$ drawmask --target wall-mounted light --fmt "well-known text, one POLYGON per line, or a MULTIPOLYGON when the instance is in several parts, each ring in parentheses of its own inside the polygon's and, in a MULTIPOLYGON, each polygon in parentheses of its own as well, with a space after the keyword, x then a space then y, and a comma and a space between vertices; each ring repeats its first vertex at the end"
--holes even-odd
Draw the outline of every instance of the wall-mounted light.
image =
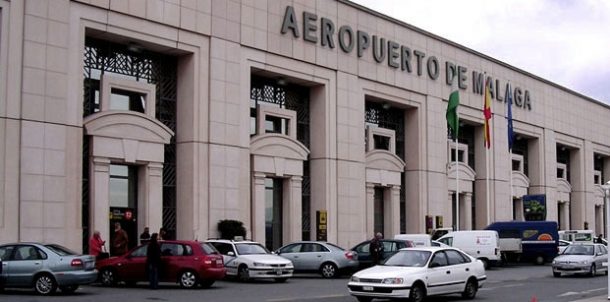
POLYGON ((276 81, 277 85, 283 86, 287 85, 287 80, 283 77, 278 77, 276 81))
POLYGON ((127 45, 127 50, 134 53, 141 53, 143 50, 143 46, 135 42, 129 42, 127 45))
POLYGON ((388 102, 384 102, 382 105, 382 107, 384 110, 388 110, 392 107, 391 106, 388 102))

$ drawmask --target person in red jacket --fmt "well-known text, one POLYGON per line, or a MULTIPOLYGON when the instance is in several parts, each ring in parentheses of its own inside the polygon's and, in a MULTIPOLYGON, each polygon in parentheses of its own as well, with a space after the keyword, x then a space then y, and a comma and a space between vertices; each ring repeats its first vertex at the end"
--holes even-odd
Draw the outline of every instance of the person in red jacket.
POLYGON ((104 247, 105 241, 100 237, 100 232, 96 230, 93 234, 89 241, 89 254, 94 256, 98 259, 102 253, 103 245, 104 247))

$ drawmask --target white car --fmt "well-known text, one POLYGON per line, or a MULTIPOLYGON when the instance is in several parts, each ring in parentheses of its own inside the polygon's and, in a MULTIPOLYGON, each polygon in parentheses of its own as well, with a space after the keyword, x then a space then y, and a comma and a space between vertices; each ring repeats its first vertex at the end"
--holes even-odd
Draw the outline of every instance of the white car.
POLYGON ((562 254, 567 247, 568 246, 572 243, 566 240, 560 239, 558 242, 558 246, 559 254, 562 254))
POLYGON ((236 241, 219 239, 217 240, 206 240, 210 243, 223 255, 227 276, 237 277, 242 281, 247 281, 251 279, 274 279, 278 282, 284 282, 293 275, 294 267, 291 261, 282 257, 272 254, 260 243, 251 241, 236 241))
POLYGON ((413 247, 402 249, 391 257, 382 265, 378 265, 358 272, 353 275, 348 283, 349 292, 361 302, 368 302, 375 298, 408 299, 414 302, 421 302, 428 296, 460 293, 463 298, 474 299, 479 288, 483 286, 486 279, 486 273, 482 262, 454 248, 436 247, 413 247))

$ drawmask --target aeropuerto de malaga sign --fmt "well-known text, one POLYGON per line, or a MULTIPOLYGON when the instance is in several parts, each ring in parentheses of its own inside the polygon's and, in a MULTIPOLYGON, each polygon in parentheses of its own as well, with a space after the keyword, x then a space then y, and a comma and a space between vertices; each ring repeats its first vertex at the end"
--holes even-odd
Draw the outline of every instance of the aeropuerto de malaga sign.
MULTIPOLYGON (((386 62, 389 67, 410 73, 416 72, 419 77, 425 72, 430 79, 438 80, 440 73, 440 63, 438 58, 434 56, 427 56, 424 51, 409 48, 409 47, 376 35, 369 35, 366 31, 354 30, 348 25, 339 26, 338 32, 332 20, 322 17, 319 22, 320 31, 318 34, 318 15, 305 11, 303 13, 302 30, 301 32, 293 6, 287 6, 282 24, 281 33, 286 34, 290 32, 296 39, 303 35, 303 40, 334 49, 336 47, 335 38, 342 52, 350 53, 356 49, 358 58, 364 57, 366 49, 372 48, 372 56, 377 63, 386 62)), ((495 79, 487 74, 472 70, 472 92, 480 95, 484 94, 484 84, 488 83, 492 98, 504 103, 511 87, 508 83, 501 83, 500 79, 495 79)), ((445 82, 449 86, 457 75, 458 87, 463 90, 468 89, 468 68, 445 60, 445 82)), ((516 86, 512 92, 514 105, 531 111, 531 100, 529 91, 516 86)))

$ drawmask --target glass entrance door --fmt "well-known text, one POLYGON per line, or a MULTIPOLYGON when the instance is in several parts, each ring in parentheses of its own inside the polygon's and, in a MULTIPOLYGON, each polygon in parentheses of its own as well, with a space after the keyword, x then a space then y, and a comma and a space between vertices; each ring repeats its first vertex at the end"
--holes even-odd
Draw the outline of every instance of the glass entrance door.
POLYGON ((275 178, 265 178, 265 227, 266 233, 265 246, 270 250, 275 250, 283 245, 283 188, 283 179, 275 178))
POLYGON ((109 247, 111 247, 115 232, 114 227, 115 222, 119 222, 121 226, 127 233, 129 241, 128 247, 131 249, 138 244, 136 216, 137 218, 137 189, 138 181, 137 177, 138 167, 134 166, 111 164, 110 167, 109 192, 110 216, 110 236, 109 247))

